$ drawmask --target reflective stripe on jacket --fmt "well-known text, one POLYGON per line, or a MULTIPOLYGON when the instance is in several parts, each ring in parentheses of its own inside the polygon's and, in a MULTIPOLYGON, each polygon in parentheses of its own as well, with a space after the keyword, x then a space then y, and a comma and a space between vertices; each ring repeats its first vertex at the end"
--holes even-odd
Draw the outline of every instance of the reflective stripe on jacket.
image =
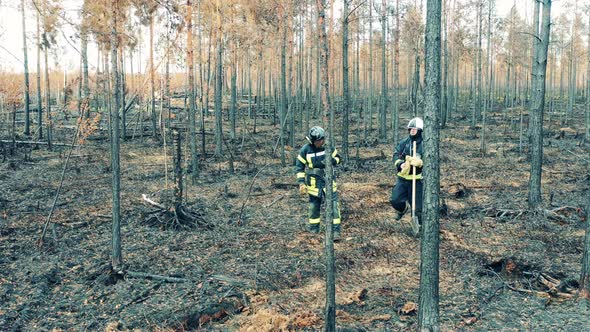
MULTIPOLYGON (((315 196, 320 196, 320 190, 323 190, 325 186, 325 180, 322 172, 317 170, 323 170, 325 167, 326 152, 324 147, 317 148, 312 144, 306 144, 300 149, 296 163, 297 183, 306 184, 308 190, 308 194, 315 196), (308 170, 306 174, 306 166, 308 170)), ((332 153, 332 161, 333 165, 338 165, 341 161, 341 157, 335 148, 332 153)), ((336 192, 337 190, 336 182, 334 180, 333 185, 333 191, 336 192)))

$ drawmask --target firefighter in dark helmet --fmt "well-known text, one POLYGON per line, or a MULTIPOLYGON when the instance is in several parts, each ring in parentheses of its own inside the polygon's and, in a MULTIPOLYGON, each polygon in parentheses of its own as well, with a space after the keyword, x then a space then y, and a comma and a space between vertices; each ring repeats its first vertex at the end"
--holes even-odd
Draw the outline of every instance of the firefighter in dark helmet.
POLYGON ((393 158, 394 165, 397 173, 397 180, 390 198, 390 202, 394 210, 394 220, 400 220, 405 213, 411 208, 413 173, 412 169, 414 166, 416 170, 415 181, 415 201, 415 213, 417 217, 418 224, 411 224, 416 235, 419 231, 421 221, 422 207, 423 180, 422 171, 423 163, 422 159, 423 152, 422 135, 424 124, 422 119, 417 117, 410 120, 407 127, 409 136, 400 142, 397 146, 394 153, 393 158), (416 142, 416 149, 414 158, 413 143, 416 142))
MULTIPOLYGON (((308 142, 300 149, 296 163, 297 181, 299 184, 299 190, 302 195, 308 194, 309 198, 309 209, 308 213, 309 221, 309 231, 315 233, 319 233, 320 229, 320 208, 326 194, 325 172, 326 152, 324 147, 325 135, 324 129, 318 126, 313 126, 306 137, 308 142)), ((333 181, 333 222, 334 241, 340 240, 341 234, 341 223, 336 181, 333 181)), ((335 148, 332 153, 332 160, 334 166, 341 162, 341 157, 335 148)))

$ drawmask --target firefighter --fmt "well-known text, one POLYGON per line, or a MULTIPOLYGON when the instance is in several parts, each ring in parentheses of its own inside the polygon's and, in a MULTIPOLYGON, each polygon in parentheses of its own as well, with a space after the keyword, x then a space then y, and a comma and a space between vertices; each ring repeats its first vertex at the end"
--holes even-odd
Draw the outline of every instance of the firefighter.
POLYGON ((393 158, 394 165, 397 173, 397 180, 390 197, 390 202, 394 210, 394 220, 400 220, 403 216, 411 207, 413 174, 412 168, 415 167, 416 171, 415 180, 415 213, 417 217, 418 224, 411 224, 415 234, 419 233, 421 222, 423 185, 422 181, 423 177, 422 171, 423 163, 422 159, 423 151, 423 141, 422 137, 423 127, 423 120, 417 117, 410 120, 407 126, 409 136, 400 142, 397 146, 394 153, 393 158), (416 142, 416 157, 413 157, 413 143, 416 142))
MULTIPOLYGON (((320 232, 320 207, 326 196, 325 170, 326 154, 324 146, 325 138, 325 133, 324 129, 318 126, 313 126, 306 137, 308 142, 300 149, 296 163, 297 181, 299 184, 299 190, 301 195, 309 194, 309 209, 308 213, 309 223, 309 231, 316 234, 320 232)), ((333 181, 333 217, 332 226, 335 241, 339 241, 341 236, 341 223, 336 181, 333 181)), ((335 148, 332 153, 332 162, 334 166, 341 162, 341 157, 335 148)))

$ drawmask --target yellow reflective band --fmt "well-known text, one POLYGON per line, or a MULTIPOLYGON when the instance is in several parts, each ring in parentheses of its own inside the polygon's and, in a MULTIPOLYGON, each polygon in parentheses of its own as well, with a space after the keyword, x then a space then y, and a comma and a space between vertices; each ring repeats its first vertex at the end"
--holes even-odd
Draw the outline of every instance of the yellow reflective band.
POLYGON ((338 165, 340 163, 340 159, 338 157, 334 157, 335 160, 338 165))
POLYGON ((332 154, 332 157, 335 158, 337 154, 337 150, 335 149, 332 154))
POLYGON ((300 155, 298 155, 297 159, 303 163, 303 164, 307 164, 307 161, 300 155))
POLYGON ((320 222, 320 218, 316 218, 318 219, 309 219, 309 223, 312 224, 319 224, 320 222))
POLYGON ((311 159, 313 155, 308 154, 307 157, 307 163, 309 168, 313 168, 313 166, 312 159, 311 159))
POLYGON ((305 178, 305 172, 298 172, 297 175, 297 179, 301 178, 305 178))
POLYGON ((335 218, 337 219, 333 219, 333 224, 336 225, 341 223, 341 219, 339 218, 335 218))
POLYGON ((394 164, 396 167, 401 163, 404 161, 402 160, 396 160, 394 164))

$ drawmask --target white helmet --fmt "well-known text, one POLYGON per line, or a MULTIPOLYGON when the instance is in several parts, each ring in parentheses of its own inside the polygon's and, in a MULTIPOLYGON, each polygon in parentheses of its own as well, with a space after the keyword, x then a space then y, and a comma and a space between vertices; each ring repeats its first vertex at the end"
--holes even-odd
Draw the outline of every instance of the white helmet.
POLYGON ((320 140, 325 138, 325 132, 323 128, 318 126, 315 126, 310 129, 309 133, 306 137, 310 143, 313 143, 320 140))
POLYGON ((407 126, 408 129, 416 128, 420 130, 423 130, 424 124, 422 119, 418 117, 417 117, 410 120, 407 126))

